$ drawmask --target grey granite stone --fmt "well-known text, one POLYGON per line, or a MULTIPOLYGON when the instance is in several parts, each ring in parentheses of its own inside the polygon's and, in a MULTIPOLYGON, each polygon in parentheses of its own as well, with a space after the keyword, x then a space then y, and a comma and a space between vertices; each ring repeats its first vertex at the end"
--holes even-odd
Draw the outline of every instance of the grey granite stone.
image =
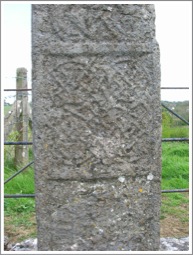
MULTIPOLYGON (((160 251, 188 251, 189 249, 189 237, 180 238, 176 239, 178 238, 166 237, 168 238, 161 238, 160 241, 160 251)), ((37 249, 37 238, 34 239, 32 238, 28 239, 23 241, 24 242, 13 244, 11 248, 11 244, 4 250, 21 251, 36 251, 37 249)), ((4 246, 7 246, 7 244, 4 240, 4 246)))
POLYGON ((141 5, 105 4, 74 4, 64 5, 33 5, 32 14, 33 102, 33 131, 35 162, 36 206, 38 229, 38 251, 89 251, 93 250, 100 251, 110 250, 115 251, 145 251, 158 250, 160 241, 159 230, 160 198, 161 148, 160 68, 159 59, 159 48, 155 38, 155 19, 154 6, 150 4, 141 5))
POLYGON ((163 251, 188 251, 189 249, 189 237, 179 238, 174 238, 169 237, 165 238, 161 238, 160 241, 160 250, 163 251))

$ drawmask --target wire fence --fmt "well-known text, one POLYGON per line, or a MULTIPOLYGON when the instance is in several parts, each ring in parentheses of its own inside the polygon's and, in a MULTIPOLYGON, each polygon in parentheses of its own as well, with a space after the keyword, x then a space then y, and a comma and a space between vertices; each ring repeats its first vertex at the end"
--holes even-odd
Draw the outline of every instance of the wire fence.
MULTIPOLYGON (((15 78, 17 78, 17 89, 5 89, 4 92, 14 92, 15 94, 11 96, 14 102, 15 103, 11 104, 7 102, 11 95, 5 96, 4 103, 4 146, 4 157, 6 164, 4 169, 9 170, 11 174, 14 167, 14 173, 10 177, 5 180, 4 184, 6 184, 18 175, 33 165, 32 130, 32 116, 31 101, 28 99, 31 98, 31 89, 27 88, 26 78, 26 74, 25 70, 20 70, 19 76, 15 78)), ((169 113, 170 120, 177 123, 178 120, 180 120, 180 125, 190 125, 187 119, 188 113, 186 118, 178 113, 177 114, 173 108, 162 101, 162 108, 169 113)), ((162 142, 188 142, 190 138, 186 137, 168 137, 162 138, 162 142)), ((35 197, 35 194, 5 194, 3 198, 18 198, 35 197)), ((161 193, 185 192, 189 192, 189 188, 185 189, 180 189, 162 190, 161 193)), ((163 87, 160 89, 190 89, 187 87, 163 87)))
POLYGON ((28 162, 29 158, 32 158, 32 153, 33 155, 32 148, 32 113, 31 104, 28 99, 32 92, 28 93, 17 90, 15 92, 14 99, 15 99, 13 104, 8 103, 5 98, 4 103, 4 144, 10 147, 5 146, 4 150, 4 154, 5 162, 10 162, 14 157, 14 166, 17 170, 19 168, 28 162))

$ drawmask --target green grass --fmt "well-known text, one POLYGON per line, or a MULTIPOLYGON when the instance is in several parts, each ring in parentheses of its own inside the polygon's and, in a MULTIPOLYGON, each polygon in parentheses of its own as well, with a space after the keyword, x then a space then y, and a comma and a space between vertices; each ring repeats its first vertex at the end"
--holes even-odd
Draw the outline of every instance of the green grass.
MULTIPOLYGON (((162 179, 161 186, 162 190, 181 189, 185 189, 189 187, 189 147, 188 143, 178 142, 171 143, 162 143, 162 179)), ((188 222, 188 213, 187 209, 183 208, 183 205, 188 204, 189 200, 186 193, 167 193, 169 194, 164 193, 162 196, 161 219, 163 219, 170 215, 171 216, 176 217, 182 222, 188 222)))
POLYGON ((188 138, 189 136, 189 130, 188 126, 181 126, 173 127, 163 126, 162 131, 162 137, 165 138, 188 138))
MULTIPOLYGON (((31 165, 31 166, 27 168, 22 172, 16 176, 11 180, 4 185, 4 194, 32 194, 35 192, 34 187, 34 172, 33 165, 31 165)), ((16 199, 12 198, 6 198, 5 201, 4 205, 5 215, 11 215, 15 213, 19 213, 24 212, 28 213, 30 212, 34 212, 34 199, 26 198, 20 198, 16 199)), ((4 180, 6 180, 13 175, 19 170, 24 166, 15 166, 14 157, 13 158, 14 152, 14 146, 5 146, 4 155, 4 180)), ((32 148, 29 148, 29 161, 30 163, 33 159, 33 153, 32 148)))
MULTIPOLYGON (((5 198, 4 201, 5 228, 5 233, 10 236, 12 242, 16 242, 21 241, 28 238, 32 238, 37 236, 36 230, 35 211, 35 202, 34 198, 5 198)), ((26 169, 4 185, 4 194, 35 194, 34 185, 34 170, 32 165, 26 169)), ((6 180, 20 169, 15 166, 13 157, 5 159, 4 174, 4 179, 6 180)), ((29 161, 33 161, 33 156, 32 149, 29 149, 29 161)))
POLYGON ((188 144, 186 143, 179 142, 175 142, 173 143, 163 143, 162 146, 162 189, 173 189, 188 188, 189 178, 189 155, 188 144))
MULTIPOLYGON (((33 169, 29 167, 28 169, 24 170, 25 172, 21 173, 5 184, 4 192, 10 194, 8 193, 15 194, 13 193, 22 194, 27 194, 34 193, 34 173, 33 169)), ((12 172, 4 174, 6 180, 11 174, 12 176, 13 172, 13 170, 12 172)))

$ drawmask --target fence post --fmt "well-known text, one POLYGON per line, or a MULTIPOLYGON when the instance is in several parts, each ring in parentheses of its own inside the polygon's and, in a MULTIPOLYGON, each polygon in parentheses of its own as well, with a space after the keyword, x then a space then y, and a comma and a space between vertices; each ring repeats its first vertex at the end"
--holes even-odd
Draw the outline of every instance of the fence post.
MULTIPOLYGON (((16 115, 17 119, 16 124, 17 137, 17 141, 27 141, 28 139, 28 98, 27 91, 17 91, 16 94, 16 115)), ((27 162, 28 162, 28 146, 26 145, 16 145, 15 148, 15 165, 18 166, 27 162)), ((27 69, 23 68, 18 68, 17 70, 16 85, 16 89, 20 89, 27 88, 27 69)))

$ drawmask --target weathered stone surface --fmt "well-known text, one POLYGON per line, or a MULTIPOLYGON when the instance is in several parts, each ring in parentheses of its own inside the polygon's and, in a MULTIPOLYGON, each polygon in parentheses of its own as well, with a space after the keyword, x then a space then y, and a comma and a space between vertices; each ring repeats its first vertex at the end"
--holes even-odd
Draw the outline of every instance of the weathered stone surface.
POLYGON ((185 237, 177 239, 178 238, 174 238, 168 237, 166 238, 161 238, 160 241, 160 250, 163 251, 189 251, 189 237, 185 237))
POLYGON ((42 251, 94 250, 98 251, 113 250, 138 250, 158 250, 160 241, 159 232, 161 150, 160 72, 159 59, 159 49, 155 39, 154 10, 154 5, 117 5, 93 4, 75 5, 33 5, 32 55, 33 59, 33 113, 36 195, 36 204, 38 228, 38 249, 42 251))
MULTIPOLYGON (((168 237, 166 238, 161 238, 160 241, 160 251, 188 251, 189 249, 189 237, 185 237, 177 239, 175 238, 168 237)), ((7 246, 7 242, 4 237, 4 247, 7 247, 3 249, 5 250, 20 251, 33 251, 37 250, 37 238, 32 238, 25 240, 20 243, 12 244, 8 244, 7 246)))

